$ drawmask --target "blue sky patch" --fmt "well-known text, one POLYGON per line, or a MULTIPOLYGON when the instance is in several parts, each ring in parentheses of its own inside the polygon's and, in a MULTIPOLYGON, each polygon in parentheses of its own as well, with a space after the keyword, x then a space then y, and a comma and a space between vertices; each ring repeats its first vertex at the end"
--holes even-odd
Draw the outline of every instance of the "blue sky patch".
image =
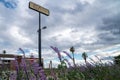
MULTIPOLYGON (((22 50, 26 53, 30 53, 29 49, 24 49, 22 50)), ((24 54, 18 49, 16 53, 20 54, 24 54)))
POLYGON ((3 5, 7 8, 13 9, 17 7, 17 5, 15 1, 10 1, 0 0, 1 3, 3 3, 3 5))

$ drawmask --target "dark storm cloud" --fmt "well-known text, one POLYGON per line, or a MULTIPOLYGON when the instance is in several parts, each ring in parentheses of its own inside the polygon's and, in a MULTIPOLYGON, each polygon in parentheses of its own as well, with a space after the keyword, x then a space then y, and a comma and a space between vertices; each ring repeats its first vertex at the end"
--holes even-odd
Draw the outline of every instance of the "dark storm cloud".
MULTIPOLYGON (((98 48, 109 45, 115 44, 119 44, 120 42, 120 14, 119 16, 120 12, 119 5, 120 5, 120 1, 118 0, 108 0, 110 1, 106 0, 107 1, 103 0, 96 0, 90 9, 87 16, 87 20, 85 20, 86 17, 83 18, 83 21, 84 19, 86 23, 82 23, 85 24, 90 25, 90 24, 94 25, 95 31, 97 36, 96 41, 96 42, 89 44, 85 44, 81 43, 80 45, 84 48, 86 49, 93 50, 97 48, 98 48)), ((84 30, 85 28, 89 30, 88 31, 92 28, 88 27, 86 27, 85 25, 84 30)), ((79 30, 79 29, 80 28, 76 29, 79 30)), ((93 38, 95 37, 90 37, 93 38)), ((92 35, 92 32, 91 33, 92 35)))
POLYGON ((112 34, 117 35, 118 34, 119 36, 120 32, 120 14, 119 16, 120 13, 118 13, 118 14, 113 16, 109 18, 110 17, 103 19, 103 22, 104 26, 100 28, 102 29, 100 30, 110 31, 112 34))
MULTIPOLYGON (((47 1, 49 2, 44 5, 49 9, 50 13, 50 16, 46 17, 44 15, 43 20, 43 24, 48 24, 49 26, 50 27, 55 28, 53 27, 57 27, 61 25, 61 27, 64 27, 65 23, 67 24, 69 22, 69 19, 65 21, 63 18, 64 18, 64 15, 68 14, 69 16, 73 16, 77 14, 77 12, 81 12, 84 11, 87 6, 88 5, 89 5, 87 2, 83 4, 80 2, 79 2, 72 0, 71 1, 67 0, 66 1, 62 0, 60 2, 56 0, 51 1, 53 2, 49 1, 47 1), (49 20, 51 21, 48 21, 49 20)), ((69 25, 70 26, 66 25, 66 27, 72 27, 70 25, 73 23, 70 23, 69 25)), ((76 17, 78 17, 77 15, 76 17)))
MULTIPOLYGON (((68 5, 72 7, 68 9, 66 8, 61 7, 64 5, 50 5, 48 6, 51 11, 54 11, 54 13, 65 14, 66 13, 73 14, 73 15, 77 13, 75 12, 80 12, 85 9, 85 6, 86 8, 88 4, 89 5, 87 2, 83 4, 79 2, 76 2, 75 5, 74 9, 71 5, 72 4, 68 5)), ((73 2, 73 4, 74 4, 74 3, 73 2)))
POLYGON ((108 44, 106 45, 111 44, 115 44, 120 43, 120 15, 119 14, 115 14, 117 15, 114 15, 110 17, 105 18, 104 17, 102 26, 97 27, 97 29, 99 33, 98 35, 99 39, 98 44, 100 42, 102 44, 108 44))

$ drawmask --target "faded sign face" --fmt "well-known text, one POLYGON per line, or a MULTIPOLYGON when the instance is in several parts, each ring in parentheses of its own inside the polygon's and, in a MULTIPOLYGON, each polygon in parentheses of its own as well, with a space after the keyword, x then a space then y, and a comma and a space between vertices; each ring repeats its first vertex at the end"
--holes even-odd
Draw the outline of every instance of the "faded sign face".
POLYGON ((29 2, 29 8, 30 8, 44 14, 48 16, 49 16, 49 10, 43 7, 39 6, 39 5, 32 2, 29 2))

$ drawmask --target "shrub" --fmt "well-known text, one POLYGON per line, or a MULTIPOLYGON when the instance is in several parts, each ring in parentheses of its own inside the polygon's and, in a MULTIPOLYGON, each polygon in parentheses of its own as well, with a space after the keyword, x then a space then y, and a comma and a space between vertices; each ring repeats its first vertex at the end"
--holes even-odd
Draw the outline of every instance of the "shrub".
MULTIPOLYGON (((60 50, 59 52, 58 48, 54 48, 56 49, 52 49, 57 51, 54 52, 57 52, 59 60, 60 60, 60 63, 56 69, 51 67, 52 68, 48 69, 48 72, 51 73, 46 75, 44 69, 37 64, 39 63, 34 62, 31 64, 28 62, 27 62, 25 58, 22 58, 21 63, 19 63, 17 62, 17 58, 15 58, 15 63, 14 61, 16 69, 15 71, 9 71, 7 67, 4 67, 4 63, 0 69, 0 79, 3 80, 119 80, 120 78, 120 66, 115 64, 107 65, 109 64, 104 64, 101 62, 100 64, 96 64, 90 63, 86 61, 86 64, 84 65, 80 65, 72 66, 70 62, 69 64, 69 61, 63 57, 61 57, 60 50), (68 65, 68 66, 66 65, 67 63, 68 65)), ((64 53, 68 55, 70 59, 72 59, 70 55, 66 52, 64 53)))

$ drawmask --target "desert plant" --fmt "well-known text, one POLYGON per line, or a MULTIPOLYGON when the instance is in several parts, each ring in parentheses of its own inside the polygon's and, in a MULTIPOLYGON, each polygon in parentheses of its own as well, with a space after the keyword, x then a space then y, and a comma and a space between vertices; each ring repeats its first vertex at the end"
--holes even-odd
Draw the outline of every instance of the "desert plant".
POLYGON ((75 63, 75 57, 74 56, 75 48, 73 46, 70 48, 70 52, 72 52, 73 58, 73 62, 74 66, 76 66, 75 63))
POLYGON ((115 64, 120 65, 120 55, 114 57, 114 62, 115 64))
POLYGON ((86 53, 84 52, 83 51, 82 56, 84 60, 86 64, 87 62, 87 57, 88 57, 86 53))

